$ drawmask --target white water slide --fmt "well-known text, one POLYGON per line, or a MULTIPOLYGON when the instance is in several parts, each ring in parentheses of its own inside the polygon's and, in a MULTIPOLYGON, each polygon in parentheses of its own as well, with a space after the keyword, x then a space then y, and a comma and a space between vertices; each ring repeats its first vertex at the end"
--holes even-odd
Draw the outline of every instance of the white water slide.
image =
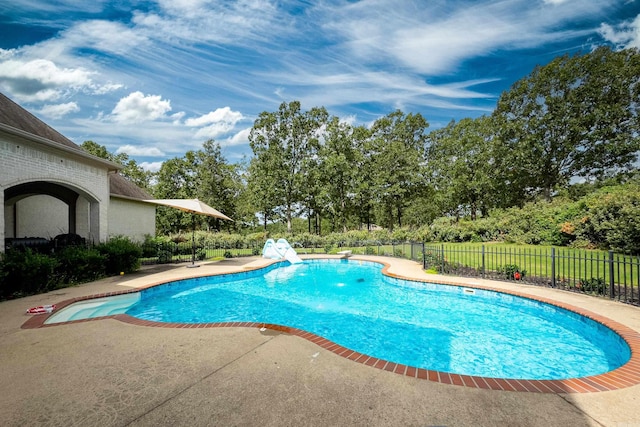
POLYGON ((292 264, 302 263, 302 261, 299 257, 294 249, 290 245, 286 239, 281 238, 276 242, 272 239, 268 239, 265 244, 262 251, 262 255, 264 258, 275 259, 286 259, 292 264))

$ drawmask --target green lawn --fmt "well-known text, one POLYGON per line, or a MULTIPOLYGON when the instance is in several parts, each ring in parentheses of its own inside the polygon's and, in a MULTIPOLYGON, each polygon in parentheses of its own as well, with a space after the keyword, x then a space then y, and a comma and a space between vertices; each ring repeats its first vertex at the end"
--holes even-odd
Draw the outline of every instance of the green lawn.
POLYGON ((441 262, 443 253, 446 262, 456 265, 478 269, 482 268, 484 258, 484 267, 486 272, 498 270, 507 265, 516 265, 520 271, 525 270, 528 276, 550 278, 554 276, 560 281, 572 283, 576 283, 582 279, 600 279, 609 284, 612 272, 614 283, 620 285, 638 286, 640 261, 638 257, 627 256, 619 254, 612 254, 611 259, 609 251, 588 250, 569 248, 553 248, 549 246, 519 245, 500 243, 473 243, 457 244, 446 243, 426 245, 426 252, 441 262), (484 257, 482 250, 484 245, 484 257))

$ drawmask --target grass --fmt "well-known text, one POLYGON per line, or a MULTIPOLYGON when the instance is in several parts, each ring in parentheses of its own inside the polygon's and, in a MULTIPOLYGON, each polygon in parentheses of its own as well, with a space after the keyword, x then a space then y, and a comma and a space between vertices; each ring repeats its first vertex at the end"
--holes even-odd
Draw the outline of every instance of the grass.
POLYGON ((520 271, 525 271, 528 276, 550 278, 555 276, 557 281, 565 282, 576 285, 582 280, 599 279, 608 284, 611 277, 616 285, 638 286, 640 275, 640 258, 618 254, 612 254, 612 263, 609 251, 589 250, 570 248, 554 248, 549 246, 520 245, 501 243, 468 243, 462 244, 447 243, 426 245, 427 254, 431 254, 436 262, 442 262, 442 254, 446 263, 481 270, 484 258, 484 266, 485 272, 495 272, 508 265, 516 265, 520 271), (555 261, 552 266, 552 250, 555 261), (484 246, 484 257, 482 250, 484 246))

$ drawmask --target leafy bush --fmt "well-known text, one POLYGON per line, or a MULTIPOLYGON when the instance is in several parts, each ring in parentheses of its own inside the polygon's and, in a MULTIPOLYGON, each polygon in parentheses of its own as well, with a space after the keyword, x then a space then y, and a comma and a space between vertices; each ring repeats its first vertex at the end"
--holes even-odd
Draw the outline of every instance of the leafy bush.
POLYGON ((227 258, 233 258, 233 254, 228 250, 227 249, 224 253, 224 257, 227 258))
POLYGON ((584 292, 589 292, 598 294, 603 295, 605 292, 607 287, 604 279, 600 278, 592 278, 588 279, 580 279, 577 285, 578 289, 584 292))
POLYGON ((69 246, 55 253, 58 264, 56 267, 55 272, 58 276, 61 283, 70 284, 87 282, 95 280, 105 275, 105 264, 107 257, 96 250, 77 246, 69 246))
POLYGON ((514 264, 507 264, 509 265, 502 266, 497 267, 497 273, 503 276, 509 280, 520 280, 524 278, 526 274, 526 270, 521 270, 518 265, 514 264))
POLYGON ((57 288, 61 282, 59 276, 54 273, 58 265, 58 261, 53 257, 35 252, 28 248, 21 250, 10 250, 5 253, 0 262, 0 294, 1 298, 16 297, 49 291, 57 288))
POLYGON ((628 185, 605 188, 584 199, 584 204, 586 208, 586 214, 576 222, 576 234, 579 239, 587 240, 602 249, 608 249, 631 254, 640 254, 640 185, 628 185))
POLYGON ((106 255, 105 271, 108 275, 117 274, 121 272, 129 273, 137 270, 140 266, 140 258, 142 255, 142 248, 138 245, 126 237, 119 236, 111 238, 108 242, 98 245, 97 249, 101 254, 106 255))
POLYGON ((374 248, 370 246, 366 246, 365 249, 365 254, 368 255, 375 255, 375 250, 374 248))

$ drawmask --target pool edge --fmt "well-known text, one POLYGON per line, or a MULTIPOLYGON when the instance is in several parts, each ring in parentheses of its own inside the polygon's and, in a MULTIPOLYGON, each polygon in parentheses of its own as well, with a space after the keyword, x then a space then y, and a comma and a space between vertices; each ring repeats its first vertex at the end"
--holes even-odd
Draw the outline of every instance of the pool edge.
MULTIPOLYGON (((49 324, 44 324, 51 314, 33 316, 23 323, 21 329, 34 329, 109 319, 113 319, 129 324, 140 326, 170 328, 204 328, 237 327, 264 328, 300 337, 309 341, 341 357, 382 370, 405 376, 428 381, 488 390, 546 393, 587 393, 617 390, 640 385, 640 333, 623 324, 606 317, 582 308, 556 300, 515 291, 496 288, 479 284, 465 284, 439 280, 435 278, 416 278, 390 272, 392 265, 385 261, 354 256, 350 259, 374 262, 382 265, 382 273, 390 277, 417 282, 437 284, 487 290, 534 300, 570 311, 582 315, 607 327, 619 335, 630 348, 631 356, 627 363, 611 371, 601 374, 585 377, 560 380, 542 380, 508 379, 463 375, 423 369, 394 363, 356 352, 310 332, 282 325, 251 322, 225 322, 198 324, 180 323, 165 323, 142 320, 125 314, 121 314, 49 324)), ((145 289, 181 280, 234 273, 225 272, 199 275, 155 282, 138 288, 77 297, 65 300, 57 304, 57 311, 76 302, 93 299, 139 292, 145 289)), ((271 267, 272 263, 268 265, 242 269, 237 272, 253 271, 271 267)))

